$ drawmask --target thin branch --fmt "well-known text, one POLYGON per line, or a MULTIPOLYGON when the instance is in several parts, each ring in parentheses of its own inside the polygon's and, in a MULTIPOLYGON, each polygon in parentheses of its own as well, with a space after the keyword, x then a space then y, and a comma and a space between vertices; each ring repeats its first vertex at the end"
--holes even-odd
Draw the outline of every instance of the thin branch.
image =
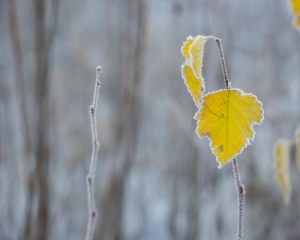
MULTIPOLYGON (((237 190, 238 198, 238 230, 237 237, 238 240, 242 240, 243 238, 243 216, 244 200, 246 191, 244 186, 241 182, 240 175, 238 167, 237 159, 235 156, 232 161, 233 166, 233 170, 235 178, 237 190)), ((223 51, 221 43, 221 39, 215 38, 215 40, 219 49, 219 52, 222 66, 225 84, 227 89, 229 90, 231 89, 231 85, 229 81, 228 74, 226 68, 225 60, 223 51)))
POLYGON ((222 66, 223 74, 226 87, 228 90, 228 84, 229 80, 228 75, 226 68, 225 60, 223 51, 221 43, 221 40, 217 38, 215 40, 219 49, 220 58, 222 66))
POLYGON ((208 39, 211 39, 215 41, 216 41, 216 37, 215 37, 211 35, 205 37, 208 39))
POLYGON ((239 210, 238 219, 238 240, 242 240, 243 238, 243 213, 244 203, 245 193, 246 193, 244 185, 241 182, 238 166, 237 159, 236 157, 232 159, 233 167, 233 171, 235 176, 236 184, 238 195, 238 202, 239 200, 238 207, 238 212, 239 210))
POLYGON ((100 78, 100 74, 102 71, 102 67, 98 66, 96 69, 96 79, 94 93, 93 102, 89 110, 90 117, 91 123, 91 129, 93 146, 92 151, 90 167, 88 175, 86 176, 87 186, 87 190, 88 206, 89 216, 86 236, 85 240, 92 240, 93 238, 96 223, 98 215, 95 205, 94 186, 95 173, 97 161, 97 156, 100 146, 98 139, 97 133, 96 116, 97 106, 99 94, 101 83, 100 78))

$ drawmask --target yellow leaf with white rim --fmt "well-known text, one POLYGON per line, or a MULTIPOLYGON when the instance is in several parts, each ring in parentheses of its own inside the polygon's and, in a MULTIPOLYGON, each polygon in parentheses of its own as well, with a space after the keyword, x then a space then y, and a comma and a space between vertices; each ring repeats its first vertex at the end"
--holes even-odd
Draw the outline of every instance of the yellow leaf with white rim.
POLYGON ((184 44, 182 48, 182 54, 187 58, 182 66, 182 76, 189 91, 194 101, 196 106, 199 107, 199 103, 205 90, 205 86, 204 79, 202 75, 202 65, 203 59, 204 45, 208 37, 202 36, 198 36, 194 38, 189 36, 184 44))
POLYGON ((223 90, 205 95, 201 103, 201 106, 194 118, 198 120, 196 133, 202 138, 206 136, 210 139, 212 152, 216 155, 219 165, 219 169, 223 166, 243 150, 246 146, 250 144, 250 140, 253 140, 255 133, 253 129, 253 124, 261 124, 263 119, 263 114, 262 103, 257 100, 256 96, 244 93, 242 90, 236 89, 232 89, 230 90, 223 90))

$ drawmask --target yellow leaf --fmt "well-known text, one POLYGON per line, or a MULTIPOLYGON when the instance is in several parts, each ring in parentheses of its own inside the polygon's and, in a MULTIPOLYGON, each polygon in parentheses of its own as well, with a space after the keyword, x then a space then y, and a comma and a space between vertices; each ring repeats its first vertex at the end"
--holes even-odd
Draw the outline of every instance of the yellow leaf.
POLYGON ((286 204, 288 204, 290 199, 291 191, 291 186, 289 178, 289 168, 290 148, 290 144, 288 140, 284 139, 280 139, 275 143, 274 152, 275 157, 276 161, 275 166, 278 183, 282 191, 283 196, 286 204))
POLYGON ((202 139, 205 135, 209 138, 211 143, 210 145, 213 152, 216 156, 219 163, 219 169, 223 166, 238 154, 242 152, 243 148, 250 144, 250 139, 253 140, 255 133, 253 129, 253 124, 261 124, 263 117, 262 103, 257 100, 256 96, 250 94, 246 94, 238 89, 233 89, 229 90, 223 90, 205 95, 201 103, 201 107, 195 117, 198 122, 196 131, 202 139))
POLYGON ((196 105, 199 109, 199 102, 202 97, 202 95, 204 91, 204 82, 202 83, 196 78, 194 73, 191 67, 186 64, 188 63, 184 63, 184 64, 182 67, 182 74, 188 89, 191 94, 196 105))
POLYGON ((184 42, 184 44, 182 48, 182 53, 186 58, 188 60, 190 59, 190 55, 189 50, 190 46, 192 45, 194 41, 193 37, 190 36, 188 37, 186 42, 184 42))
POLYGON ((202 97, 203 93, 205 90, 205 86, 203 77, 201 72, 202 70, 202 65, 204 45, 207 39, 206 37, 202 36, 198 36, 195 38, 189 36, 184 44, 182 48, 182 53, 186 58, 186 60, 182 66, 182 76, 188 89, 191 94, 194 101, 197 107, 199 107, 199 101, 202 97))
POLYGON ((300 129, 297 129, 295 133, 296 145, 296 160, 299 172, 300 170, 300 129))
POLYGON ((294 13, 298 13, 300 10, 300 0, 290 0, 293 8, 294 13))
POLYGON ((207 38, 203 36, 197 36, 192 44, 189 49, 189 52, 191 56, 191 64, 196 77, 204 83, 204 80, 202 74, 202 67, 203 59, 204 47, 205 43, 207 40, 207 38))
POLYGON ((295 16, 293 21, 294 25, 298 30, 299 32, 300 30, 300 0, 290 0, 291 4, 292 4, 292 8, 294 13, 294 17, 295 16))

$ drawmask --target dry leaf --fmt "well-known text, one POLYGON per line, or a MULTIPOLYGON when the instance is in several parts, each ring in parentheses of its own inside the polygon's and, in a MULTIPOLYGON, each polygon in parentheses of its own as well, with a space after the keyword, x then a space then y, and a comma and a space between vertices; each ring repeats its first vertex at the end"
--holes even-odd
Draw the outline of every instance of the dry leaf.
POLYGON ((217 92, 207 94, 203 99, 201 103, 201 107, 195 117, 198 121, 196 131, 201 138, 206 136, 210 139, 212 152, 216 155, 219 164, 219 168, 223 166, 238 154, 242 152, 243 148, 250 144, 250 139, 253 140, 255 133, 253 129, 253 124, 261 124, 263 117, 262 103, 257 100, 256 96, 250 94, 246 94, 242 91, 238 89, 233 89, 229 90, 221 90, 217 92))
POLYGON ((284 139, 280 139, 275 143, 274 152, 274 153, 276 161, 275 169, 276 167, 276 172, 278 183, 280 187, 286 204, 288 204, 290 199, 291 191, 291 186, 289 178, 289 168, 290 148, 290 144, 288 140, 284 139))
POLYGON ((202 74, 202 66, 204 45, 207 39, 206 37, 202 36, 197 36, 195 39, 189 36, 184 44, 182 48, 182 53, 186 58, 186 60, 182 66, 182 76, 188 89, 191 94, 194 101, 197 107, 199 107, 199 102, 202 97, 204 90, 205 92, 205 87, 204 80, 202 74))

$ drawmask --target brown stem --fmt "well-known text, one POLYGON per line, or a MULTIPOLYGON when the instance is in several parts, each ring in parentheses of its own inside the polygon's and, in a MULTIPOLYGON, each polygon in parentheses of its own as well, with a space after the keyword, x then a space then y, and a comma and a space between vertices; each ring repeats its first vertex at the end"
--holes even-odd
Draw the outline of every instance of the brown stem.
POLYGON ((100 66, 96 68, 97 73, 96 74, 96 79, 94 93, 93 102, 89 109, 91 124, 92 139, 93 145, 89 172, 86 178, 87 182, 87 186, 88 206, 89 216, 86 236, 85 240, 92 240, 94 233, 96 221, 98 216, 95 204, 94 187, 95 172, 96 168, 97 160, 97 156, 100 146, 98 139, 97 132, 96 117, 97 105, 99 94, 101 84, 100 77, 100 73, 102 72, 102 68, 100 66))
POLYGON ((229 81, 228 74, 226 68, 225 60, 223 51, 221 43, 221 40, 217 38, 215 39, 217 40, 215 40, 219 49, 220 58, 222 66, 223 74, 226 87, 228 90, 228 85, 229 81))
MULTIPOLYGON (((245 193, 245 188, 243 184, 241 182, 240 175, 238 167, 237 159, 236 157, 232 159, 233 169, 234 174, 236 183, 238 198, 238 227, 237 238, 238 240, 242 240, 243 236, 243 213, 245 193)), ((224 55, 221 43, 221 39, 215 38, 219 51, 222 68, 224 77, 225 85, 228 90, 230 90, 230 84, 226 67, 224 55)))

